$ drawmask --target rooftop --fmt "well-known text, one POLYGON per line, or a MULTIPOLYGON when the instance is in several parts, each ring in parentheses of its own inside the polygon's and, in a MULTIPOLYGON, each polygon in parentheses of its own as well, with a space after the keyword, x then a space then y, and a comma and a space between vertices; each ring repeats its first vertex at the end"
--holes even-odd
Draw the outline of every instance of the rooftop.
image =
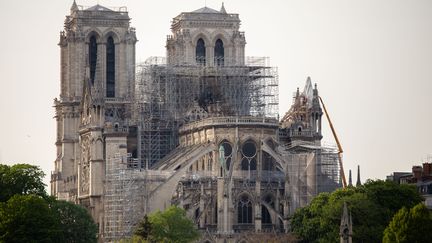
POLYGON ((97 4, 97 5, 90 7, 84 10, 93 11, 114 11, 110 9, 101 5, 97 4))
POLYGON ((199 9, 198 9, 192 12, 193 13, 222 13, 214 9, 206 7, 204 7, 199 9))

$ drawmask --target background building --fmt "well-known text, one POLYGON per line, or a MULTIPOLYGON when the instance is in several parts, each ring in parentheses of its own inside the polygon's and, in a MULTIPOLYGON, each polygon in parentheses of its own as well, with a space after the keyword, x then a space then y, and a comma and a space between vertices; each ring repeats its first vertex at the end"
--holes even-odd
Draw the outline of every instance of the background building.
MULTIPOLYGON (((432 209, 432 163, 428 162, 424 162, 421 167, 417 165, 412 167, 412 172, 395 172, 388 176, 387 175, 387 180, 395 182, 399 184, 415 184, 420 194, 424 197, 426 206, 430 209, 432 209)), ((430 158, 427 159, 430 161, 430 158)))
POLYGON ((173 19, 171 27, 172 34, 166 38, 167 57, 151 57, 144 63, 135 65, 135 30, 129 24, 130 20, 126 8, 111 9, 98 5, 89 8, 80 6, 74 2, 65 21, 65 29, 60 35, 61 63, 61 94, 55 102, 57 125, 57 156, 51 182, 51 193, 58 198, 73 201, 87 207, 98 224, 101 240, 109 242, 129 236, 137 222, 147 213, 175 204, 184 208, 203 233, 203 241, 216 242, 237 242, 245 239, 248 232, 287 232, 289 217, 295 209, 305 205, 319 192, 331 191, 340 186, 339 163, 336 148, 322 146, 321 121, 322 112, 317 89, 308 77, 304 90, 295 92, 292 106, 281 120, 278 116, 279 95, 277 69, 268 65, 268 59, 260 57, 245 57, 245 34, 239 30, 240 20, 238 14, 228 14, 223 5, 219 11, 205 7, 192 12, 183 12, 173 19))

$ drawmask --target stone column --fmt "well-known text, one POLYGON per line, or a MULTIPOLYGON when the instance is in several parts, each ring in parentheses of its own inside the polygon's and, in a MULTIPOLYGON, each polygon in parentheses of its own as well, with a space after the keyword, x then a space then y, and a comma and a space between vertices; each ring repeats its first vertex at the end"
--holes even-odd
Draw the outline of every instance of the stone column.
POLYGON ((256 195, 255 209, 255 231, 257 232, 261 232, 262 228, 262 224, 261 205, 261 193, 260 195, 261 189, 261 182, 257 180, 256 183, 255 190, 257 197, 256 195))
POLYGON ((204 189, 204 185, 205 184, 201 183, 201 188, 200 205, 199 204, 200 211, 199 209, 201 216, 200 214, 199 222, 199 226, 201 229, 205 227, 205 212, 204 214, 205 206, 204 196, 205 194, 204 189))
POLYGON ((214 60, 214 45, 206 45, 206 65, 209 66, 213 66, 215 65, 214 60))

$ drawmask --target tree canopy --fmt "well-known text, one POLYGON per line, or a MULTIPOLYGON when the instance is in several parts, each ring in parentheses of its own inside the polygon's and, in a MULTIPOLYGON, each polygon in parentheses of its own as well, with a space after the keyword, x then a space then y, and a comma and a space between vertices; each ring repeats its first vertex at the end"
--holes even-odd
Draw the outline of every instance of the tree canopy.
POLYGON ((418 243, 429 242, 432 238, 432 219, 431 215, 429 211, 423 203, 421 203, 410 209, 404 207, 397 212, 387 227, 384 232, 383 243, 418 243))
POLYGON ((172 206, 163 211, 158 211, 153 213, 148 216, 148 221, 146 221, 146 215, 140 223, 136 229, 135 234, 140 236, 151 241, 161 242, 184 243, 192 242, 198 239, 200 235, 193 222, 193 221, 186 217, 186 211, 176 206, 172 206))
POLYGON ((4 165, 0 165, 0 242, 65 242, 69 243, 76 242, 96 242, 97 227, 88 213, 86 209, 72 203, 58 200, 47 196, 44 183, 42 181, 44 174, 39 167, 26 164, 17 164, 12 166, 4 165))
POLYGON ((92 242, 96 242, 97 238, 96 238, 98 230, 96 225, 86 209, 79 205, 74 204, 70 202, 62 201, 52 200, 50 204, 53 212, 62 231, 63 242, 77 243, 92 242))
POLYGON ((41 196, 46 196, 45 186, 46 186, 43 182, 43 178, 46 174, 37 166, 26 164, 16 164, 11 166, 0 164, 0 202, 6 202, 10 198, 16 194, 21 195, 33 194, 41 196))
POLYGON ((57 240, 62 238, 62 233, 55 215, 51 211, 47 202, 39 196, 33 195, 17 195, 12 196, 6 203, 0 203, 0 242, 56 242, 57 240))
POLYGON ((334 242, 338 241, 339 235, 339 227, 341 218, 343 203, 347 202, 349 210, 352 214, 353 222, 353 242, 381 242, 384 230, 394 214, 402 207, 411 207, 417 204, 422 200, 415 187, 407 185, 399 185, 393 182, 381 181, 369 181, 362 186, 336 190, 334 193, 322 193, 312 200, 309 205, 296 211, 292 219, 292 226, 293 232, 305 242, 334 242))

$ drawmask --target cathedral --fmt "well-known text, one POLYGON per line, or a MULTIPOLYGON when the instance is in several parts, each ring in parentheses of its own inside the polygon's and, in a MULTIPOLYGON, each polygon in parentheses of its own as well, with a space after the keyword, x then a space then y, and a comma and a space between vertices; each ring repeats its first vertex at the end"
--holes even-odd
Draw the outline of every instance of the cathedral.
POLYGON ((246 35, 240 29, 239 14, 228 13, 223 4, 219 10, 204 7, 194 11, 181 13, 172 19, 171 32, 166 41, 166 57, 149 57, 144 63, 135 63, 136 30, 130 26, 130 18, 126 7, 110 8, 99 5, 88 7, 78 5, 74 1, 60 33, 60 96, 54 100, 57 126, 56 157, 51 178, 51 194, 57 198, 79 204, 87 208, 98 226, 100 242, 113 242, 130 237, 136 225, 146 214, 175 205, 184 208, 201 233, 200 242, 249 242, 253 235, 283 235, 290 231, 289 220, 295 209, 304 206, 320 192, 331 191, 341 186, 339 162, 336 148, 322 145, 321 121, 322 113, 317 86, 308 78, 303 90, 294 91, 292 106, 281 119, 279 115, 279 97, 277 69, 268 65, 268 57, 245 57, 246 35))

